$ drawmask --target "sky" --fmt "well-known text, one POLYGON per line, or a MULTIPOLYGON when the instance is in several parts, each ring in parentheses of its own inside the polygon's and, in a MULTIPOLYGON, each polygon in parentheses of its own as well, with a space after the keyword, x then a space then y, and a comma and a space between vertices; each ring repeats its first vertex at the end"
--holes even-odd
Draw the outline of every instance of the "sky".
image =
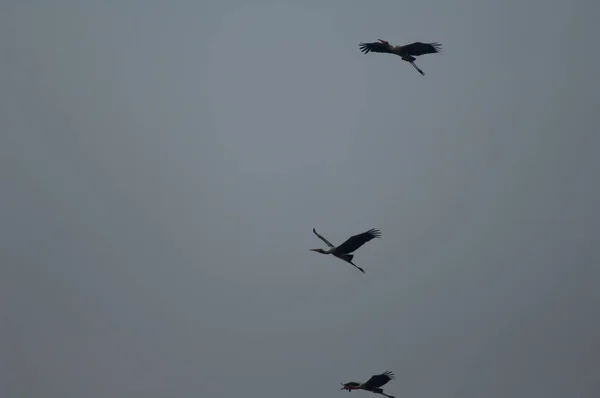
POLYGON ((397 375, 384 391, 398 397, 475 398, 583 398, 599 396, 600 337, 600 275, 599 148, 600 62, 593 39, 599 35, 600 6, 590 0, 474 1, 289 1, 191 0, 6 1, 0 7, 0 218, 0 396, 57 398, 154 397, 346 397, 340 382, 363 381, 390 368, 397 375), (416 60, 425 77, 394 55, 360 53, 357 44, 382 38, 399 45, 419 41, 440 41, 444 52, 416 60), (323 246, 312 227, 335 244, 374 227, 383 234, 356 251, 354 262, 366 270, 365 276, 339 259, 308 251, 323 246))

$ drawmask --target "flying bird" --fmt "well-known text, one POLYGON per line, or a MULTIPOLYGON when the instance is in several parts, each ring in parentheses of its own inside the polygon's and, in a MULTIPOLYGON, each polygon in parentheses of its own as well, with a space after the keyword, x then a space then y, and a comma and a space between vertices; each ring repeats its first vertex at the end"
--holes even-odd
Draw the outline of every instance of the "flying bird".
POLYGON ((373 229, 350 237, 343 243, 337 247, 332 244, 325 238, 317 233, 313 227, 313 233, 330 248, 326 250, 322 249, 310 249, 310 251, 314 251, 323 254, 331 254, 351 264, 364 274, 365 272, 362 268, 355 265, 352 261, 354 255, 350 254, 366 243, 375 238, 380 238, 381 234, 379 230, 373 229))
POLYGON ((399 45, 393 46, 387 41, 378 39, 378 42, 366 43, 360 43, 359 48, 364 54, 368 54, 370 52, 394 54, 400 56, 405 61, 410 63, 423 77, 426 74, 413 62, 417 59, 414 57, 428 54, 432 54, 441 52, 441 44, 434 42, 430 43, 416 42, 402 46, 399 45))
POLYGON ((394 398, 393 396, 385 394, 381 387, 386 384, 391 380, 395 379, 395 376, 393 372, 389 370, 381 374, 374 375, 368 380, 363 383, 354 382, 342 383, 342 387, 341 390, 347 390, 350 392, 355 389, 359 389, 372 392, 378 394, 382 395, 389 398, 394 398))

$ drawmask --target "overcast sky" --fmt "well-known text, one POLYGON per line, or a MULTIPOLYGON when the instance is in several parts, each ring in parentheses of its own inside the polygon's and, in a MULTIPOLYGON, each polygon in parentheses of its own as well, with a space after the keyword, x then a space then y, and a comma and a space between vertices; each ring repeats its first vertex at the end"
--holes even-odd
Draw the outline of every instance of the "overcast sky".
MULTIPOLYGON (((397 375, 384 391, 399 398, 583 398, 600 396, 600 337, 600 207, 599 169, 600 58, 596 52, 600 6, 591 0, 473 1, 201 1, 183 0, 27 1, 5 0, 0 7, 0 396, 8 398, 229 397, 346 398, 339 382, 360 381, 391 368, 397 375), (424 77, 398 57, 382 54, 362 55, 357 44, 383 38, 396 45, 419 41, 440 41, 445 52, 418 58, 424 77), (384 234, 356 251, 354 262, 366 270, 365 276, 341 260, 308 251, 324 245, 311 232, 313 227, 335 244, 373 227, 384 234)), ((369 398, 370 392, 352 392, 356 398, 369 398)))

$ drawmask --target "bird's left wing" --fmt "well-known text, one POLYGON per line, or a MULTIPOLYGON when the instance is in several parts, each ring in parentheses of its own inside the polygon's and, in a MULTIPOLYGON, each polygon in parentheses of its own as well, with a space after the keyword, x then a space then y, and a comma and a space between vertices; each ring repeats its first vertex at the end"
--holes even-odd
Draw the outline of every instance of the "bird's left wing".
POLYGON ((416 42, 403 46, 402 45, 402 50, 407 53, 413 56, 420 56, 420 55, 437 53, 441 52, 441 44, 435 42, 431 43, 416 42))
POLYGON ((353 236, 349 238, 336 249, 343 253, 351 253, 353 252, 372 239, 381 237, 381 232, 377 229, 373 229, 353 236))
POLYGON ((317 233, 314 227, 313 229, 313 233, 327 245, 330 247, 334 247, 334 245, 332 244, 326 239, 322 236, 317 233))
POLYGON ((360 51, 364 53, 364 54, 368 54, 369 52, 386 53, 390 53, 390 49, 389 46, 383 43, 379 42, 374 42, 370 43, 360 43, 359 45, 360 51))
POLYGON ((370 379, 363 384, 363 387, 367 389, 375 388, 379 388, 387 383, 391 380, 395 378, 395 376, 393 372, 389 370, 381 374, 372 376, 370 379))

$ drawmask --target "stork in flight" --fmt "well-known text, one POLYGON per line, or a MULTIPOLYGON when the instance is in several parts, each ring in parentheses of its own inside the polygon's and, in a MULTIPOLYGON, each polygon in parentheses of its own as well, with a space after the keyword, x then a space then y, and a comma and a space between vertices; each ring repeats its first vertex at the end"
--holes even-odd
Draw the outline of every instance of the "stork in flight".
POLYGON ((393 372, 389 370, 381 374, 374 375, 368 380, 363 383, 354 382, 342 383, 343 388, 342 386, 341 390, 347 390, 350 392, 355 389, 359 389, 382 395, 388 398, 394 398, 393 396, 385 394, 381 387, 386 384, 391 380, 395 379, 395 376, 393 372))
POLYGON ((381 234, 379 230, 375 229, 371 229, 368 231, 350 237, 343 243, 337 247, 332 244, 325 238, 317 233, 313 227, 313 233, 326 244, 329 248, 328 250, 320 249, 310 249, 310 251, 314 251, 323 254, 331 254, 351 264, 364 274, 365 272, 362 268, 355 265, 352 261, 354 255, 350 254, 374 238, 380 238, 381 234))
POLYGON ((413 62, 417 59, 414 57, 426 54, 432 54, 441 52, 441 44, 436 42, 430 43, 416 42, 402 46, 399 45, 393 46, 387 41, 379 39, 378 42, 366 43, 360 43, 359 46, 360 50, 365 54, 372 52, 394 54, 400 56, 405 61, 410 63, 423 77, 426 74, 413 62))

